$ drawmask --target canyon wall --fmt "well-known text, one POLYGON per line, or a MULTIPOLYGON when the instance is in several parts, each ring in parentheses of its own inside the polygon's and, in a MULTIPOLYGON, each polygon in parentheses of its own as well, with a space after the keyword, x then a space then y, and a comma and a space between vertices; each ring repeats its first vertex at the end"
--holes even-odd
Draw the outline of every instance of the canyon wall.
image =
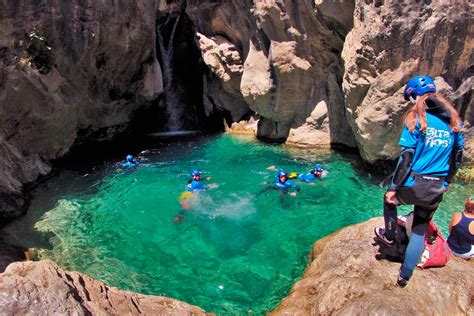
POLYGON ((0 162, 0 220, 20 215, 25 202, 22 191, 25 184, 35 180, 38 176, 47 174, 51 170, 50 161, 62 156, 75 144, 97 140, 106 140, 127 128, 135 110, 150 105, 162 91, 161 71, 156 56, 155 42, 156 4, 151 1, 95 1, 67 2, 55 0, 33 1, 12 1, 2 0, 0 15, 0 162))
POLYGON ((205 114, 209 116, 218 111, 226 111, 234 122, 257 112, 260 118, 257 133, 260 138, 300 146, 316 146, 343 145, 359 149, 363 159, 371 163, 397 158, 402 116, 408 105, 401 96, 404 84, 414 74, 428 74, 435 77, 439 88, 452 99, 465 121, 466 155, 471 162, 474 153, 472 96, 474 67, 473 20, 474 5, 467 1, 432 1, 399 3, 383 1, 281 0, 127 1, 118 3, 113 1, 66 3, 51 0, 14 2, 3 0, 0 23, 0 159, 0 218, 11 218, 19 215, 25 203, 23 192, 24 185, 51 171, 50 162, 68 152, 73 145, 108 139, 125 130, 138 109, 149 108, 163 92, 163 81, 157 55, 156 20, 183 11, 194 25, 195 43, 201 54, 201 62, 204 68, 201 91, 205 114))
MULTIPOLYGON (((473 36, 473 19, 474 5, 467 1, 388 2, 384 1, 299 1, 269 0, 236 2, 231 0, 213 1, 197 1, 189 0, 186 11, 194 22, 203 59, 209 68, 204 96, 210 108, 220 107, 229 109, 236 121, 249 108, 261 116, 257 133, 262 138, 303 146, 317 146, 340 144, 358 148, 363 158, 370 163, 397 158, 399 149, 397 143, 402 124, 402 117, 409 104, 402 99, 402 89, 411 76, 425 73, 435 78, 440 91, 447 94, 453 101, 466 123, 465 135, 471 135, 472 116, 473 36)), ((473 142, 468 136, 466 151, 468 160, 472 160, 473 142)))
MULTIPOLYGON (((359 150, 365 160, 371 162, 398 157, 398 138, 402 125, 402 117, 409 104, 401 98, 404 86, 411 77, 421 74, 429 75, 434 78, 438 89, 449 96, 466 121, 473 125, 472 114, 466 114, 472 107, 472 97, 474 69, 474 5, 466 1, 433 1, 415 2, 377 1, 359 1, 354 12, 354 26, 346 38, 342 55, 345 67, 343 89, 349 122, 356 137, 359 150)), ((471 151, 474 145, 472 138, 468 138, 468 147, 471 151)))
POLYGON ((344 104, 342 91, 343 65, 340 56, 343 46, 345 36, 352 26, 352 13, 354 5, 350 0, 345 5, 329 2, 318 4, 308 1, 199 1, 191 0, 187 2, 186 12, 194 22, 203 59, 211 71, 206 77, 204 96, 209 108, 222 107, 230 110, 234 120, 238 120, 249 108, 260 115, 257 136, 269 140, 275 141, 299 143, 298 134, 305 133, 308 129, 322 136, 302 141, 306 145, 327 145, 335 143, 356 147, 355 139, 345 116, 344 104), (307 120, 319 104, 325 109, 327 119, 323 125, 315 124, 314 120, 307 120))

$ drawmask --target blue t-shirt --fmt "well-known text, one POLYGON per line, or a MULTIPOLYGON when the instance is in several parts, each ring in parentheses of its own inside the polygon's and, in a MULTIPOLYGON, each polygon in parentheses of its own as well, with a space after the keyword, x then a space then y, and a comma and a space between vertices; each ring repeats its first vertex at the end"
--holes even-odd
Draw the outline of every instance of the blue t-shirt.
POLYGON ((275 186, 279 189, 285 191, 286 191, 291 188, 297 190, 299 190, 299 186, 294 183, 293 181, 289 180, 283 183, 279 181, 278 177, 276 180, 275 178, 275 186))
POLYGON ((310 182, 315 180, 319 178, 312 173, 308 173, 304 174, 298 174, 297 179, 304 182, 310 182))
POLYGON ((201 181, 193 180, 187 185, 186 189, 188 192, 201 191, 205 190, 205 186, 203 185, 201 181))
POLYGON ((413 132, 410 132, 405 125, 400 138, 399 144, 404 147, 415 148, 415 152, 412 167, 412 171, 419 174, 427 174, 441 176, 447 176, 450 165, 450 160, 453 147, 464 147, 464 141, 462 133, 454 133, 450 128, 448 123, 429 113, 426 113, 427 124, 427 128, 424 133, 420 131, 420 126, 418 121, 413 132))

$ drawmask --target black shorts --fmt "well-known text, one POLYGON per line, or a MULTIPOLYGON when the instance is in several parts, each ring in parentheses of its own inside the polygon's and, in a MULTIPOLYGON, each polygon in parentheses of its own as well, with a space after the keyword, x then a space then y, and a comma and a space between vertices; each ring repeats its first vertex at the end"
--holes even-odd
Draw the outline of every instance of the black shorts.
POLYGON ((442 200, 443 194, 446 190, 444 185, 445 177, 431 176, 412 173, 410 176, 414 177, 415 182, 412 186, 400 187, 396 192, 396 197, 400 204, 406 204, 418 206, 418 208, 434 211, 442 200))

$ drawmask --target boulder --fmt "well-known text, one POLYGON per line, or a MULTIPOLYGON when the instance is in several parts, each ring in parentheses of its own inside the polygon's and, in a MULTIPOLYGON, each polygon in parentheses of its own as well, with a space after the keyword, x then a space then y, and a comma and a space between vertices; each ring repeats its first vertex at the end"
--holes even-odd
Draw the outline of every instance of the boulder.
POLYGON ((290 129, 289 135, 286 141, 286 144, 301 147, 330 147, 330 140, 329 125, 327 104, 322 100, 315 108, 304 124, 297 128, 290 129))
POLYGON ((316 242, 313 248, 309 265, 300 281, 295 284, 288 295, 269 315, 358 315, 362 314, 385 315, 472 315, 474 311, 474 262, 456 258, 451 259, 445 267, 420 270, 416 269, 406 288, 399 288, 395 284, 400 264, 376 259, 377 247, 374 246, 373 227, 383 226, 383 218, 375 218, 366 222, 344 228, 316 242))
POLYGON ((152 315, 209 315, 198 307, 173 299, 164 297, 144 295, 118 289, 104 284, 78 272, 71 272, 65 271, 49 260, 38 261, 19 262, 9 265, 5 272, 0 275, 0 309, 2 314, 9 315, 31 315, 35 314, 54 315, 135 315, 139 314, 152 315))

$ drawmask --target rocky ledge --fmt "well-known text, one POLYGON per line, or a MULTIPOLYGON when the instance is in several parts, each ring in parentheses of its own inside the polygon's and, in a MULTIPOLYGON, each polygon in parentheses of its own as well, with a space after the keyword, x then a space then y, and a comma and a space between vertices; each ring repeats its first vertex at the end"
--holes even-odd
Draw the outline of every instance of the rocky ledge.
MULTIPOLYGON (((302 279, 296 283, 286 298, 272 311, 269 315, 319 315, 340 314, 357 315, 361 314, 408 315, 428 314, 443 315, 474 315, 474 262, 453 258, 446 267, 433 269, 417 270, 406 288, 402 289, 395 286, 395 281, 400 264, 376 259, 377 250, 373 238, 373 227, 383 224, 383 218, 375 218, 364 223, 344 228, 316 242, 312 250, 311 261, 302 279)), ((44 314, 66 314, 71 315, 104 314, 199 315, 208 315, 200 308, 170 298, 149 296, 118 290, 79 273, 64 271, 51 261, 46 260, 38 262, 20 262, 9 265, 6 271, 0 275, 0 310, 3 315, 30 314, 40 311, 44 314)))
POLYGON ((311 256, 311 262, 301 280, 296 283, 289 294, 269 315, 358 315, 362 314, 399 315, 474 315, 474 262, 455 258, 451 259, 446 267, 422 270, 417 269, 406 288, 399 288, 394 284, 401 264, 382 260, 378 261, 375 257, 378 248, 373 245, 373 227, 383 225, 383 219, 376 218, 364 223, 347 227, 324 238, 315 243, 311 256))
POLYGON ((127 291, 121 291, 114 287, 110 287, 89 277, 76 272, 66 272, 49 260, 21 262, 10 264, 0 278, 0 315, 31 315, 35 314, 54 315, 132 315, 140 314, 151 315, 209 315, 199 308, 174 299, 163 297, 142 295, 127 291))

